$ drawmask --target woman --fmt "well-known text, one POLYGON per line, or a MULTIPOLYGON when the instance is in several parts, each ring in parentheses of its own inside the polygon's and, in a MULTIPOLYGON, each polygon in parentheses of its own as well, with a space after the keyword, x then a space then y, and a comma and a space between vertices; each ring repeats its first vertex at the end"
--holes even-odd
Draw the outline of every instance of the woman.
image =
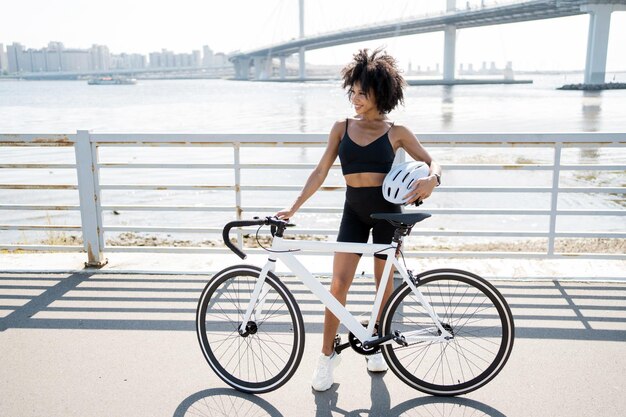
MULTIPOLYGON (((276 214, 278 218, 288 219, 294 216, 296 212, 321 186, 338 155, 347 187, 343 215, 337 240, 341 242, 355 242, 366 243, 371 229, 373 243, 389 244, 393 238, 394 226, 383 220, 377 221, 370 218, 370 214, 380 212, 401 212, 401 207, 388 202, 384 199, 381 187, 386 174, 390 171, 397 150, 402 147, 414 160, 423 161, 430 166, 430 175, 417 181, 407 196, 409 204, 429 197, 440 181, 441 169, 408 128, 395 124, 388 119, 387 114, 403 101, 403 89, 406 83, 398 70, 395 59, 378 49, 371 53, 366 48, 355 54, 352 62, 342 70, 343 88, 348 88, 348 95, 356 113, 354 117, 336 122, 331 130, 327 147, 317 166, 310 175, 303 189, 292 205, 276 214)), ((333 372, 341 357, 334 352, 334 340, 340 321, 326 308, 321 354, 313 377, 312 386, 316 391, 325 391, 333 385, 333 372)), ((330 291, 344 306, 361 254, 348 253, 334 253, 333 274, 330 291)), ((376 372, 386 371, 387 367, 382 354, 367 356, 368 371, 376 372)), ((377 289, 381 280, 386 255, 375 255, 374 270, 377 289)), ((394 288, 390 278, 383 299, 383 306, 394 288)))

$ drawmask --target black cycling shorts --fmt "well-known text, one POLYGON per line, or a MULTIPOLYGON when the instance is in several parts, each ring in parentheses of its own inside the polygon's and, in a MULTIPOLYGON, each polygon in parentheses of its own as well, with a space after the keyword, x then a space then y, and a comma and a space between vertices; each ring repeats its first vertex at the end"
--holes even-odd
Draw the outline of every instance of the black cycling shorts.
MULTIPOLYGON (((375 220, 369 216, 374 213, 402 213, 401 206, 391 203, 384 199, 382 191, 382 186, 372 187, 353 187, 347 186, 343 215, 340 226, 337 242, 367 243, 371 229, 372 233, 372 242, 378 244, 390 244, 393 238, 395 227, 385 220, 375 220)), ((380 254, 374 254, 375 258, 386 259, 386 255, 380 254)))

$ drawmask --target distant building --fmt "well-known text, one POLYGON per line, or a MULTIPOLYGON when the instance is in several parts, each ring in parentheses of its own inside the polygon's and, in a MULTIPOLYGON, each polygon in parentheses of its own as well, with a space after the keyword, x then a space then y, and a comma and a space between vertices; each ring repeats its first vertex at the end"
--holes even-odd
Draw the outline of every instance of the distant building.
POLYGON ((225 54, 220 52, 220 53, 215 54, 213 57, 213 67, 221 68, 230 65, 230 64, 226 55, 225 54))
POLYGON ((8 72, 11 73, 15 73, 20 72, 20 59, 22 55, 24 50, 22 45, 14 42, 12 45, 7 45, 7 50, 8 72))
POLYGON ((191 54, 187 53, 175 53, 162 48, 161 52, 154 52, 149 54, 149 68, 182 68, 199 67, 202 65, 201 54, 199 50, 194 50, 191 54))
POLYGON ((20 43, 14 43, 7 48, 9 73, 23 72, 49 72, 72 71, 86 71, 96 69, 106 69, 109 61, 108 47, 95 45, 90 50, 72 49, 65 49, 63 44, 59 42, 50 42, 47 47, 40 49, 35 49, 29 48, 27 51, 20 43))
POLYGON ((64 48, 63 43, 59 42, 49 42, 47 49, 46 57, 47 69, 50 72, 56 72, 63 71, 62 62, 62 55, 64 48))
POLYGON ((7 54, 5 50, 4 44, 0 43, 0 72, 7 71, 8 71, 8 58, 7 54))
POLYGON ((140 54, 111 54, 108 47, 104 45, 93 45, 88 49, 68 49, 60 42, 50 42, 46 47, 39 49, 27 49, 19 43, 14 42, 6 47, 6 52, 3 44, 0 44, 0 71, 4 70, 11 73, 48 72, 74 72, 105 71, 113 69, 178 68, 221 67, 229 65, 226 55, 222 53, 215 54, 208 46, 204 46, 202 51, 194 50, 190 53, 176 53, 163 49, 159 52, 151 52, 148 57, 140 54))
POLYGON ((192 53, 192 63, 191 61, 192 67, 201 67, 202 65, 202 59, 200 50, 193 50, 192 53))
POLYGON ((89 50, 90 54, 90 70, 106 70, 110 69, 111 65, 111 55, 107 46, 99 45, 93 45, 91 49, 89 50))
POLYGON ((202 66, 206 68, 209 68, 213 66, 213 59, 214 55, 213 51, 209 48, 210 47, 206 45, 204 46, 203 47, 203 53, 202 66))
POLYGON ((86 71, 91 70, 91 54, 89 50, 73 49, 65 49, 62 54, 62 65, 63 71, 75 72, 86 71))
POLYGON ((142 69, 146 68, 147 62, 145 56, 140 54, 129 54, 123 53, 118 55, 112 54, 111 57, 111 69, 142 69))

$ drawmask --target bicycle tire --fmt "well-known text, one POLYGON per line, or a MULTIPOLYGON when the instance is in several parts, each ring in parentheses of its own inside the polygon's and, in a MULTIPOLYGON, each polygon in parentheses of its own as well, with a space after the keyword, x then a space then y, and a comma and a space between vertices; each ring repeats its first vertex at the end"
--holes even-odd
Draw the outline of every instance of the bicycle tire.
MULTIPOLYGON (((389 344, 383 346, 382 352, 391 369, 403 382, 422 392, 439 396, 451 396, 469 393, 479 388, 491 380, 502 370, 512 351, 515 329, 511 311, 505 299, 493 285, 477 275, 464 271, 452 269, 426 271, 415 278, 419 280, 418 289, 435 310, 443 326, 455 336, 447 342, 431 341, 419 341, 411 345, 389 344)), ((384 334, 389 334, 395 331, 405 332, 418 330, 427 331, 434 336, 440 335, 432 320, 407 284, 403 283, 391 295, 384 309, 381 320, 384 334)))
POLYGON ((304 348, 304 326, 301 312, 293 296, 283 283, 273 273, 269 272, 264 283, 269 287, 262 310, 255 312, 248 323, 250 330, 247 334, 241 335, 238 330, 249 302, 252 292, 262 269, 249 265, 236 265, 220 271, 208 282, 199 299, 196 317, 196 328, 199 342, 205 358, 215 373, 227 384, 240 391, 248 393, 262 393, 274 390, 286 383, 292 376, 300 363, 304 348))

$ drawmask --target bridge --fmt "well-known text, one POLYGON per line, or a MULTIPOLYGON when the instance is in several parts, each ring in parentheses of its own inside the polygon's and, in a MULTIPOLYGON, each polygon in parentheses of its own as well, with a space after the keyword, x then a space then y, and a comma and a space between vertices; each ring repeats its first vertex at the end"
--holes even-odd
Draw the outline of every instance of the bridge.
POLYGON ((456 0, 447 0, 446 11, 434 16, 423 16, 404 18, 372 25, 347 28, 338 31, 312 36, 303 36, 303 0, 300 0, 300 38, 248 51, 232 53, 229 58, 235 67, 236 79, 250 79, 250 69, 253 68, 253 79, 267 79, 271 77, 272 58, 280 58, 280 78, 286 78, 286 58, 299 53, 300 65, 300 78, 304 80, 306 72, 304 58, 305 50, 313 50, 357 42, 440 31, 444 31, 444 81, 453 81, 455 77, 455 50, 457 30, 475 27, 572 16, 586 14, 590 15, 584 83, 589 84, 599 84, 604 83, 611 12, 626 10, 626 0, 533 0, 486 6, 479 9, 467 9, 459 8, 456 0))

